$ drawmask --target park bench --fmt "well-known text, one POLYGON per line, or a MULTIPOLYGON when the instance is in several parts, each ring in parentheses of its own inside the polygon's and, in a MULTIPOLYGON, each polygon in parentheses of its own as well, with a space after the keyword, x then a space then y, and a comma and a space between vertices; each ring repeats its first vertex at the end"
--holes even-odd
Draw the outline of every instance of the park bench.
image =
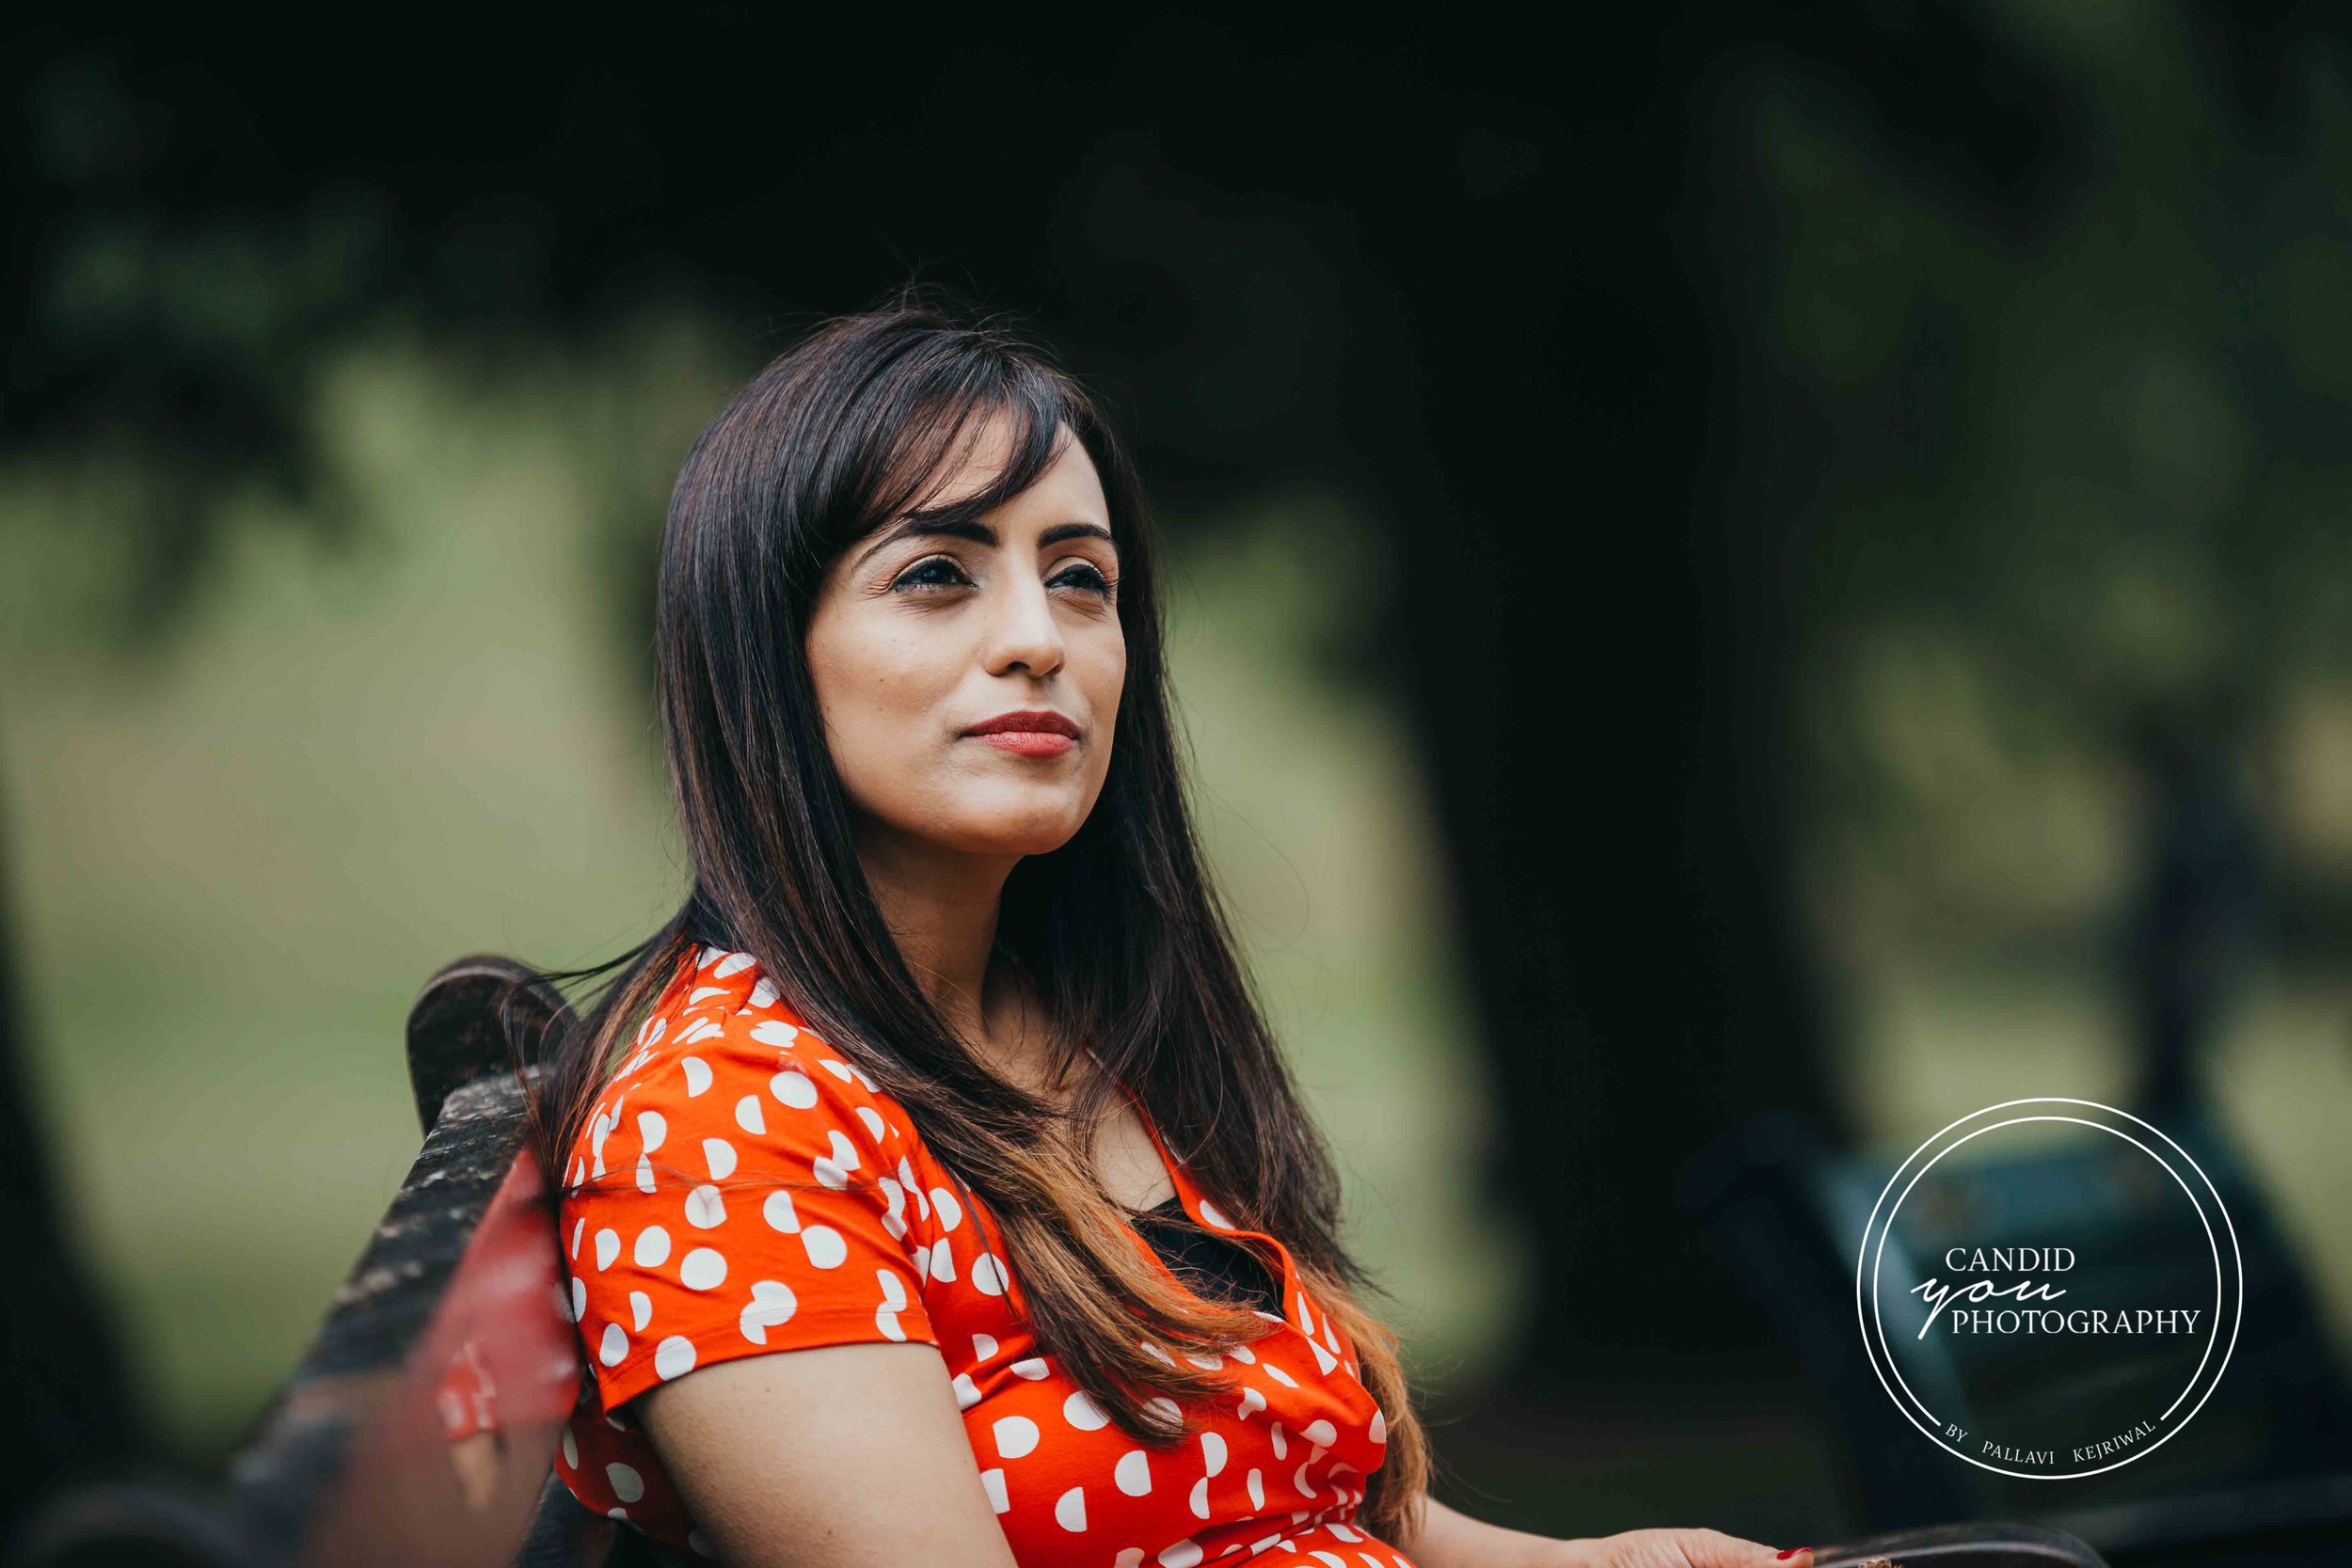
MULTIPOLYGON (((408 1017, 407 1060, 424 1142, 416 1163, 329 1309, 321 1330, 218 1488, 205 1489, 149 1480, 88 1486, 55 1499, 20 1537, 18 1560, 32 1568, 153 1563, 198 1568, 270 1568, 297 1564, 447 1565, 451 1568, 612 1568, 658 1561, 640 1535, 581 1507, 554 1474, 555 1456, 585 1369, 564 1303, 560 1249, 543 1176, 522 1144, 524 1099, 509 1055, 508 1036, 534 1041, 565 1005, 510 959, 480 955, 446 966, 426 983, 408 1017)), ((1820 1568, 1851 1568, 1872 1557, 1891 1557, 1908 1568, 2106 1568, 2100 1556, 2073 1534, 2030 1525, 1966 1524, 1904 1531, 1819 1550, 1820 1568)))

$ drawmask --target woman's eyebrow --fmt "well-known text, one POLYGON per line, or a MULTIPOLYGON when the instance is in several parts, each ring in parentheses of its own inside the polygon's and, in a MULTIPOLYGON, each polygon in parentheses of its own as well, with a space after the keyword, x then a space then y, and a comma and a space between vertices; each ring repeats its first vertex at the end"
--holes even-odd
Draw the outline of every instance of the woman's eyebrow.
MULTIPOLYGON (((1000 544, 996 532, 985 524, 967 520, 938 520, 910 516, 890 529, 857 557, 852 569, 862 566, 873 554, 902 539, 929 537, 956 537, 993 547, 1000 544)), ((1070 538, 1100 538, 1117 550, 1117 541, 1107 528, 1089 522, 1074 521, 1055 524, 1041 531, 1038 543, 1041 548, 1070 538)))
POLYGON ((1110 545, 1116 554, 1117 541, 1106 528, 1088 522, 1066 522, 1049 527, 1039 535, 1040 546, 1052 545, 1065 539, 1082 537, 1098 538, 1110 545))

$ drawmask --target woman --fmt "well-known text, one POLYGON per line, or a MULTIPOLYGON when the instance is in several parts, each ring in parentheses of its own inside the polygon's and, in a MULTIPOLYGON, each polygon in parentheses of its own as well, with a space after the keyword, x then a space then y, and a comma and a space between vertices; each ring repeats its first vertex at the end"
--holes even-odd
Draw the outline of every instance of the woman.
POLYGON ((889 309, 829 322, 752 380, 702 434, 677 481, 661 555, 657 657, 670 770, 696 878, 687 904, 646 943, 590 974, 616 971, 550 1060, 533 1136, 559 1185, 571 1309, 593 1373, 556 1465, 568 1488, 675 1557, 745 1564, 1303 1565, 1762 1564, 1795 1557, 1702 1530, 1559 1542, 1479 1523, 1425 1497, 1429 1458, 1392 1337, 1358 1301, 1370 1282, 1339 1242, 1333 1166, 1248 991, 1187 820, 1162 658, 1153 547, 1135 471, 1093 402, 1045 358, 999 331, 904 296, 889 309))

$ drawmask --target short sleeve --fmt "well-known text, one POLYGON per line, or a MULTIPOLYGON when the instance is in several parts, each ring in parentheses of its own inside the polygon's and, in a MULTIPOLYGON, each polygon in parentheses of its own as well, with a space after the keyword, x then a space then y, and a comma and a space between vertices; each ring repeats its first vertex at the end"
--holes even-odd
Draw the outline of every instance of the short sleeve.
POLYGON ((661 1012, 608 1085, 584 1132, 561 1208, 575 1320, 607 1412, 659 1383, 717 1362, 787 1350, 860 1341, 937 1341, 920 1293, 928 1260, 914 1168, 914 1132, 903 1110, 821 1039, 761 999, 774 994, 764 983, 749 998, 728 987, 694 990, 694 1002, 661 1012))

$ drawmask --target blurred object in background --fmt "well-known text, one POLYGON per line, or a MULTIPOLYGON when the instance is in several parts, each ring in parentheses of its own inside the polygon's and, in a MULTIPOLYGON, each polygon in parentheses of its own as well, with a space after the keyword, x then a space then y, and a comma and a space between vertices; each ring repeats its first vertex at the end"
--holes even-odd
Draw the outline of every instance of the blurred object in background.
POLYGON ((10 1397, 0 1403, 0 1523, 70 1484, 121 1471, 151 1456, 144 1412, 133 1395, 116 1337, 116 1316, 91 1287, 78 1236, 67 1228, 69 1212, 57 1202, 49 1130, 34 1112, 39 1101, 26 1092, 25 1063, 11 1048, 21 1037, 17 962, 4 918, 0 920, 0 1252, 13 1267, 9 1290, 0 1292, 0 1346, 5 1346, 10 1397))
POLYGON ((2255 971, 2269 955, 2269 871, 2260 832, 2224 736, 2201 732, 2180 721, 2152 714, 2133 739, 2148 805, 2142 876, 2125 914, 2122 981, 2130 996, 2141 1056, 2134 1101, 2145 1114, 2168 1125, 2204 1113, 2203 1064, 2232 1005, 2241 1000, 2255 971))

